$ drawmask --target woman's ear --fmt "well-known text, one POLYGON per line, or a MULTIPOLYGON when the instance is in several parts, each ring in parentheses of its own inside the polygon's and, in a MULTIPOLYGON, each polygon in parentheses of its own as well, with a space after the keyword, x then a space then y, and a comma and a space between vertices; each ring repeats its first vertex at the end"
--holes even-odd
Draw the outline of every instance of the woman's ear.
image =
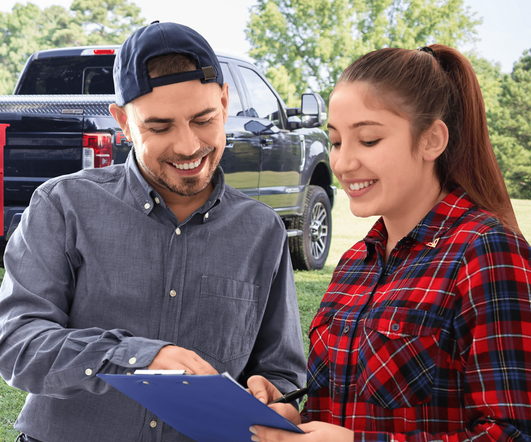
POLYGON ((428 130, 426 130, 422 137, 422 140, 420 146, 421 153, 424 160, 430 162, 435 161, 444 151, 448 143, 448 129, 445 123, 441 120, 435 120, 428 130))

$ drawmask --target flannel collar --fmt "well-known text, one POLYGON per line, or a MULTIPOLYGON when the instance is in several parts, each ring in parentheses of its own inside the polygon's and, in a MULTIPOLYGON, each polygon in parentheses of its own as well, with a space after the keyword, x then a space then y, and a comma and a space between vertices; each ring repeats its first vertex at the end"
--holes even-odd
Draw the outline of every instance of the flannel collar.
MULTIPOLYGON (((433 207, 431 211, 424 217, 406 237, 402 238, 397 245, 403 244, 409 241, 416 241, 424 244, 429 247, 434 247, 439 240, 439 238, 453 226, 458 219, 471 210, 477 208, 463 188, 457 188, 446 196, 443 200, 433 207)), ((387 240, 387 233, 383 218, 379 218, 364 240, 369 251, 375 243, 385 244, 387 240)))

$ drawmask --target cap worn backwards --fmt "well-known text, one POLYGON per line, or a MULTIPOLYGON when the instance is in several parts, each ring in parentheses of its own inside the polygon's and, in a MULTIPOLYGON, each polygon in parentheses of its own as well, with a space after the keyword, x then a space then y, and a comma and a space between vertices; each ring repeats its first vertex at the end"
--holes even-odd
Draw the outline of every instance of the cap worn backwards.
POLYGON ((151 92, 154 87, 198 79, 203 83, 211 83, 216 82, 223 86, 223 76, 217 57, 208 42, 198 33, 189 27, 175 23, 166 22, 162 23, 156 21, 147 26, 136 31, 123 43, 115 59, 113 72, 117 105, 122 106, 141 96, 151 92), (197 70, 151 78, 148 76, 147 63, 150 58, 168 54, 181 54, 189 56, 195 61, 197 70))

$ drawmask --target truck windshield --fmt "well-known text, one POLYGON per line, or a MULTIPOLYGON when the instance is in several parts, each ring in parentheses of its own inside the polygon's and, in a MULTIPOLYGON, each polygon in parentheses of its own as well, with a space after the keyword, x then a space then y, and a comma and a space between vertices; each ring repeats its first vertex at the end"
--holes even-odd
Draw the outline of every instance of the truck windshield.
POLYGON ((97 56, 82 56, 52 57, 32 60, 19 84, 15 93, 20 95, 53 94, 69 95, 92 94, 115 94, 112 71, 115 55, 99 55, 97 56))

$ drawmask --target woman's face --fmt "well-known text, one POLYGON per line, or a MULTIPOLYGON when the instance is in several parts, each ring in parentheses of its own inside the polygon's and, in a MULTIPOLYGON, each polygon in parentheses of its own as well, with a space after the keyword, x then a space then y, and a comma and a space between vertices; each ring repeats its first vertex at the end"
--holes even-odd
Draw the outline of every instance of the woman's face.
POLYGON ((331 155, 331 168, 349 197, 351 211, 356 216, 365 217, 377 215, 384 216, 384 221, 420 220, 426 213, 427 195, 433 196, 433 186, 438 186, 433 171, 433 162, 424 161, 423 155, 413 152, 410 121, 385 108, 374 97, 368 84, 361 82, 339 84, 330 97, 328 126, 332 145, 331 155), (422 207, 419 214, 419 202, 422 207))

